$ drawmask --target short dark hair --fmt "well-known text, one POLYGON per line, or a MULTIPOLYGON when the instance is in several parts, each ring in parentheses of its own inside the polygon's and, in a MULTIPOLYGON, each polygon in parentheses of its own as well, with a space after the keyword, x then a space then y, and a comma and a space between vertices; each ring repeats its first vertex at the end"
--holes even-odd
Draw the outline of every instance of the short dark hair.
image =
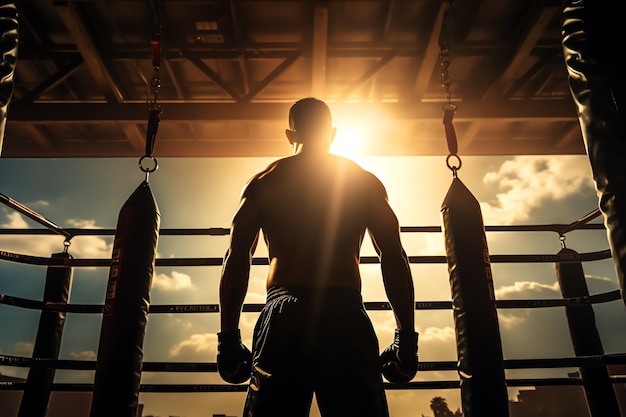
POLYGON ((321 127, 325 125, 329 128, 332 127, 332 118, 330 110, 324 101, 313 97, 308 97, 299 100, 292 105, 289 111, 289 128, 293 130, 307 130, 313 127, 321 127))

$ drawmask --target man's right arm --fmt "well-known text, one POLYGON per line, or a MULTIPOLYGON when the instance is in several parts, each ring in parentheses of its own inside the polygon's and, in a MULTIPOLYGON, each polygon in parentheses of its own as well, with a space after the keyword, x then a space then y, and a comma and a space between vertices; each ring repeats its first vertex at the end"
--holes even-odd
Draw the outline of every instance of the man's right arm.
POLYGON ((414 288, 408 259, 400 241, 400 228, 397 218, 388 203, 387 196, 382 184, 376 179, 372 185, 373 197, 369 205, 370 211, 369 230, 374 246, 379 254, 384 284, 387 296, 395 314, 397 326, 394 333, 394 341, 381 354, 382 373, 386 379, 393 383, 408 383, 415 375, 418 368, 418 335, 415 331, 414 316, 414 288))

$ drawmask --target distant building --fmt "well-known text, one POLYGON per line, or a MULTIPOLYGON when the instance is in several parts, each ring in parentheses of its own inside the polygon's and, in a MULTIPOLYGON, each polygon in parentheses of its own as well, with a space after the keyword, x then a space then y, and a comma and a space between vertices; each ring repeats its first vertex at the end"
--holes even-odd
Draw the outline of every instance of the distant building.
MULTIPOLYGON (((583 387, 581 386, 545 386, 530 390, 520 390, 517 401, 510 401, 509 405, 510 411, 510 417, 526 417, 530 416, 537 417, 568 416, 566 417, 589 417, 590 415, 583 387)), ((626 384, 614 384, 617 400, 622 412, 626 411, 626 384)), ((626 366, 622 365, 608 365, 610 375, 622 375, 626 373, 626 366)), ((581 376, 576 372, 568 375, 576 379, 581 376)))
POLYGON ((541 386, 534 389, 520 390, 516 401, 509 401, 510 417, 551 417, 556 416, 579 417, 589 417, 588 408, 583 388, 580 386, 541 386))

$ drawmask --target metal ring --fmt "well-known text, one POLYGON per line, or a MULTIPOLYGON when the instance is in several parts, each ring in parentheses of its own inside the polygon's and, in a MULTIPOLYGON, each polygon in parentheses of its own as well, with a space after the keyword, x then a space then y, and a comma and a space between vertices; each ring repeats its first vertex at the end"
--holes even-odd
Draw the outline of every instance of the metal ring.
POLYGON ((145 155, 139 159, 138 165, 141 170, 146 173, 151 173, 157 170, 158 168, 158 163, 155 157, 149 155, 145 155), (150 167, 147 168, 143 166, 144 159, 148 159, 152 161, 154 165, 151 169, 150 167))
POLYGON ((446 164, 449 169, 454 172, 455 172, 461 168, 462 164, 462 162, 459 156, 455 154, 449 154, 446 158, 446 164), (453 158, 453 157, 457 159, 458 163, 458 165, 452 165, 451 162, 451 158, 453 158))

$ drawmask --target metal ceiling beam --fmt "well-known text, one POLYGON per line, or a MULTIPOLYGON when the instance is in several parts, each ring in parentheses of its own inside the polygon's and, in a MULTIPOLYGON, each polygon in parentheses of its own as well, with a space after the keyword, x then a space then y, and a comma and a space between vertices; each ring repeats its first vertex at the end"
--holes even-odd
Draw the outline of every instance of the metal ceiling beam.
MULTIPOLYGON (((500 76, 490 84, 484 96, 486 100, 493 95, 495 100, 497 94, 502 95, 502 92, 508 92, 516 82, 520 75, 520 68, 523 68, 523 63, 528 60, 531 55, 533 50, 550 22, 559 9, 558 7, 554 7, 546 6, 541 9, 537 18, 530 19, 532 23, 525 32, 525 34, 520 40, 505 68, 499 72, 500 76)), ((530 10, 531 14, 537 12, 530 10)))
POLYGON ((419 101, 423 96, 428 86, 435 67, 439 65, 439 56, 440 54, 439 39, 443 18, 445 11, 448 7, 448 3, 442 2, 438 12, 429 36, 426 49, 419 66, 419 70, 412 89, 410 92, 411 96, 405 99, 419 101))
MULTIPOLYGON (((95 123, 125 121, 143 123, 148 117, 145 103, 125 103, 121 104, 99 103, 58 103, 60 102, 23 104, 17 102, 12 104, 9 110, 11 115, 10 123, 95 123)), ((456 121, 483 119, 516 120, 520 121, 534 119, 546 121, 568 121, 577 120, 575 108, 570 98, 565 99, 513 101, 498 103, 470 102, 462 102, 455 117, 456 121)), ((209 120, 283 120, 286 116, 291 102, 277 103, 175 103, 161 102, 163 110, 162 120, 195 122, 209 120)), ((347 103, 343 105, 352 107, 354 112, 365 111, 373 107, 386 114, 391 118, 421 120, 440 120, 442 116, 441 101, 430 103, 347 103)), ((328 101, 331 108, 334 102, 328 101)))
POLYGON ((327 1, 318 1, 314 3, 312 45, 312 72, 311 95, 315 97, 325 98, 326 72, 326 62, 328 50, 328 5, 327 1))
POLYGON ((255 86, 253 90, 248 93, 246 97, 244 97, 244 101, 247 102, 253 99, 257 95, 273 81, 289 67, 300 57, 300 53, 297 53, 292 56, 285 59, 276 67, 262 80, 255 86))
POLYGON ((80 56, 73 59, 69 64, 58 70, 58 72, 41 83, 18 99, 19 101, 26 102, 32 102, 38 98, 47 91, 55 87, 64 81, 75 72, 78 67, 84 62, 80 56))
POLYGON ((93 76, 96 83, 100 85, 102 91, 107 101, 112 101, 123 102, 124 98, 120 89, 109 72, 97 48, 89 31, 82 20, 79 13, 72 2, 62 1, 55 3, 56 9, 64 24, 76 42, 76 46, 93 76))
POLYGON ((216 84, 235 101, 241 101, 241 95, 226 82, 225 82, 221 76, 212 69, 209 65, 205 63, 201 57, 196 54, 189 52, 185 51, 182 55, 186 58, 192 63, 216 84))
POLYGON ((336 100, 341 101, 347 100, 352 92, 360 87, 372 78, 394 58, 397 56, 397 51, 393 50, 386 54, 370 67, 361 77, 346 88, 336 100))
POLYGON ((137 123, 120 123, 120 126, 125 136, 128 140, 134 150, 140 151, 145 150, 146 135, 137 123))
POLYGON ((230 13, 235 40, 239 47, 238 61, 241 74, 241 79, 243 95, 247 97, 250 93, 250 86, 248 70, 248 65, 244 47, 247 36, 245 31, 239 21, 236 2, 230 2, 230 13))

